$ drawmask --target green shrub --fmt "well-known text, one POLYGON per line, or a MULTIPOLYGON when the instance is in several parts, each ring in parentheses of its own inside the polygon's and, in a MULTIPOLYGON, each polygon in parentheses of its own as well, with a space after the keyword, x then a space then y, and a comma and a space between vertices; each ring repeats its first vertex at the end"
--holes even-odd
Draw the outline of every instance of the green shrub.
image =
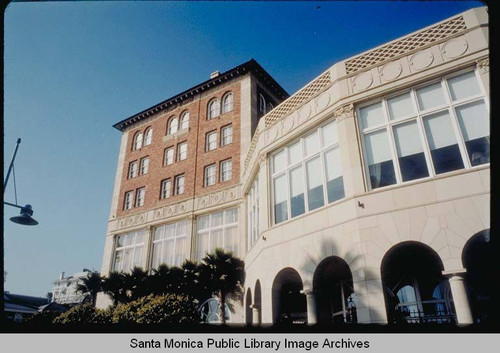
POLYGON ((66 312, 56 317, 53 321, 53 323, 58 324, 89 324, 87 323, 96 324, 106 324, 110 322, 111 312, 110 308, 106 310, 98 309, 94 308, 92 303, 86 303, 88 304, 79 305, 75 306, 66 312))

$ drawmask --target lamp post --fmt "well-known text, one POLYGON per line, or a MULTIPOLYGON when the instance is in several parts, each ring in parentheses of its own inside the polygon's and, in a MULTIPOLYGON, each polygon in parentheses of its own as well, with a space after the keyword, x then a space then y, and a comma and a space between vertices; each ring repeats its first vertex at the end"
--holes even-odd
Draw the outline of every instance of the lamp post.
MULTIPOLYGON (((32 218, 33 212, 32 206, 28 204, 24 206, 22 206, 4 201, 4 204, 10 206, 22 209, 19 216, 11 217, 10 220, 15 223, 23 225, 37 225, 39 222, 32 218)), ((19 146, 21 142, 21 138, 18 138, 16 144, 14 152, 4 183, 4 195, 6 190, 11 171, 12 171, 19 146)), ((16 201, 17 203, 17 196, 16 201)))

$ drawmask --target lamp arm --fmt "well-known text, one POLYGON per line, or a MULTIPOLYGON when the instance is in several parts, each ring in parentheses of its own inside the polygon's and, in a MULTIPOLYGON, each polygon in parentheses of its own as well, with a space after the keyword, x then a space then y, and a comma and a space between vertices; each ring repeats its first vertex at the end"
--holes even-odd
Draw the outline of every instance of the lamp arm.
POLYGON ((3 203, 10 206, 15 207, 22 209, 25 207, 15 204, 14 204, 4 201, 3 203))
POLYGON ((19 138, 18 137, 15 150, 7 173, 6 178, 4 182, 4 193, 5 193, 9 177, 13 167, 15 158, 19 147, 20 142, 21 144, 21 139, 19 138))

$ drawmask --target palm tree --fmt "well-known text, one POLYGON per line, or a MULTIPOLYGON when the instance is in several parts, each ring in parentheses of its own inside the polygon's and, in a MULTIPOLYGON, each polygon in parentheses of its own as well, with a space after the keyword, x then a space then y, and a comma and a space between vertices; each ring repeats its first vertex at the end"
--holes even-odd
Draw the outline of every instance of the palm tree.
POLYGON ((95 306, 97 294, 98 292, 102 291, 102 287, 103 279, 99 272, 95 271, 87 272, 87 276, 81 279, 81 283, 77 284, 77 291, 85 295, 88 295, 93 306, 95 306))
POLYGON ((201 270, 201 276, 204 282, 211 294, 216 296, 219 300, 219 315, 223 324, 226 324, 225 309, 227 298, 236 299, 240 299, 244 291, 243 286, 245 277, 244 266, 244 262, 240 259, 234 256, 232 252, 227 252, 223 249, 217 248, 212 253, 208 254, 202 259, 201 270))
POLYGON ((108 278, 103 278, 102 288, 105 293, 110 296, 113 302, 113 305, 117 305, 119 303, 125 303, 129 301, 127 294, 127 289, 125 285, 125 276, 123 273, 115 272, 110 273, 108 278))
POLYGON ((130 273, 123 275, 124 281, 124 288, 127 296, 130 301, 133 301, 145 296, 151 294, 151 292, 147 282, 148 282, 148 275, 146 271, 139 267, 134 267, 130 273))

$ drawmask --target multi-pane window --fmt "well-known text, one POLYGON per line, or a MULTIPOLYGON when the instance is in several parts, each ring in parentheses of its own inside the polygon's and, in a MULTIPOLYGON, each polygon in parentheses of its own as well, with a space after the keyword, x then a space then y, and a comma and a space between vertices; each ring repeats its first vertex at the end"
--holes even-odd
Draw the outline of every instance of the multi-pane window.
POLYGON ((178 128, 179 122, 177 117, 174 117, 170 118, 168 126, 168 134, 173 134, 177 132, 178 130, 178 128))
POLYGON ((143 133, 141 132, 139 132, 135 134, 133 141, 133 145, 132 150, 136 150, 141 148, 142 147, 143 139, 143 133))
POLYGON ((150 160, 149 157, 145 157, 140 160, 140 174, 146 174, 148 173, 149 165, 150 160))
POLYGON ((158 268, 161 264, 165 264, 169 266, 179 266, 189 257, 188 228, 188 224, 187 220, 181 220, 181 221, 165 225, 155 228, 154 233, 152 251, 152 259, 151 268, 158 268))
POLYGON ((177 146, 177 161, 181 161, 186 159, 187 157, 187 142, 182 142, 184 143, 179 143, 177 146))
POLYGON ((490 151, 488 107, 475 72, 471 71, 406 91, 359 108, 358 113, 369 180, 372 189, 440 174, 490 162, 490 151))
POLYGON ((161 183, 161 196, 160 194, 161 199, 169 198, 171 195, 171 178, 164 180, 161 183))
POLYGON ((248 193, 247 200, 247 209, 248 235, 247 233, 248 241, 248 249, 250 249, 257 240, 259 236, 260 227, 259 226, 259 186, 258 175, 252 185, 248 193))
POLYGON ((220 178, 221 182, 231 180, 232 176, 232 160, 230 159, 226 160, 225 160, 220 163, 220 178))
POLYGON ((344 197, 344 189, 339 145, 338 145, 336 120, 319 128, 277 152, 271 158, 274 215, 274 220, 276 224, 340 199, 344 197))
POLYGON ((206 134, 206 151, 210 151, 216 149, 217 147, 217 131, 213 131, 206 134))
POLYGON ((236 255, 238 255, 238 242, 239 238, 238 227, 238 208, 234 208, 205 215, 199 217, 197 223, 197 258, 199 262, 204 256, 217 248, 222 248, 228 251, 232 251, 236 255))
POLYGON ((174 148, 173 146, 165 149, 164 156, 164 165, 170 165, 174 163, 174 148))
POLYGON ((135 231, 119 235, 115 240, 115 249, 113 263, 113 272, 130 272, 135 267, 143 267, 144 249, 145 251, 144 241, 148 231, 144 230, 135 231))
POLYGON ((209 120, 217 117, 220 115, 220 104, 218 100, 216 99, 215 99, 211 101, 208 106, 208 118, 209 120))
POLYGON ((188 111, 184 111, 186 112, 182 113, 180 121, 180 130, 183 130, 188 128, 189 126, 189 117, 190 119, 189 113, 188 111))
POLYGON ((136 161, 132 161, 134 162, 130 162, 129 167, 129 178, 133 178, 137 177, 138 173, 138 162, 136 161))
POLYGON ((184 174, 180 174, 182 175, 177 175, 174 180, 174 195, 180 195, 184 193, 185 189, 185 178, 184 174))
POLYGON ((144 187, 142 188, 137 189, 136 194, 136 198, 135 207, 140 207, 144 206, 145 194, 145 189, 144 187))
POLYGON ((228 125, 221 128, 221 146, 223 146, 232 143, 233 139, 233 130, 232 125, 228 125))
POLYGON ((123 208, 124 210, 128 210, 132 208, 133 206, 133 200, 134 192, 132 191, 128 191, 130 192, 126 192, 124 198, 124 204, 123 208))
POLYGON ((222 113, 226 113, 232 111, 233 109, 233 94, 230 92, 223 97, 222 102, 222 113))
POLYGON ((210 186, 215 184, 216 178, 216 166, 217 165, 213 164, 205 167, 204 174, 204 186, 210 186))
POLYGON ((151 144, 152 140, 152 135, 153 131, 152 128, 148 128, 145 133, 144 146, 151 144))

